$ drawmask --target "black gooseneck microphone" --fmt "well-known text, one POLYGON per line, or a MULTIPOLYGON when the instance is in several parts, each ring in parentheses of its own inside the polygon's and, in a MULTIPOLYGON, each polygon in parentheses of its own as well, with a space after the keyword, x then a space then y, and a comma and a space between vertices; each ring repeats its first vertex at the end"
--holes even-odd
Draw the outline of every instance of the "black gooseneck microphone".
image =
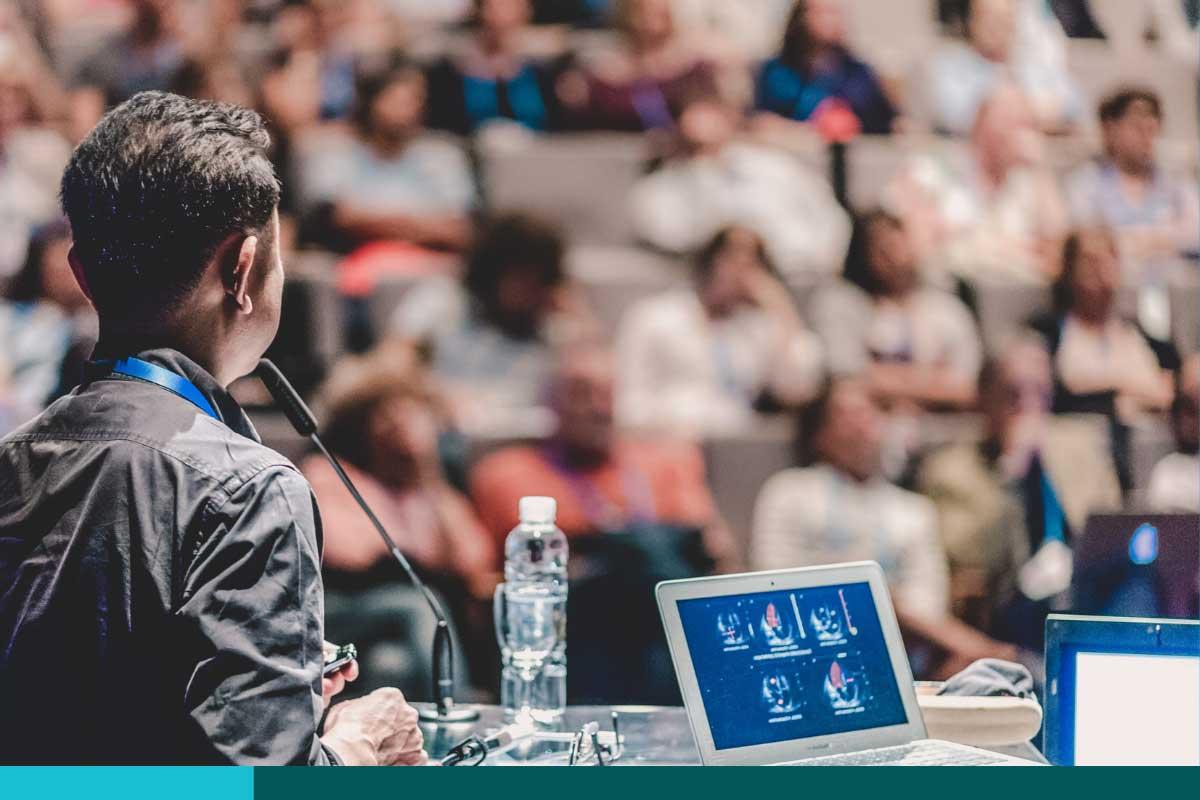
POLYGON ((394 558, 404 570, 411 582, 421 593, 437 621, 433 644, 433 685, 434 707, 421 709, 420 714, 422 720, 442 724, 466 722, 479 718, 479 711, 469 706, 456 706, 453 696, 454 686, 453 644, 448 623, 440 602, 415 572, 412 566, 355 486, 336 457, 326 448, 318 434, 318 427, 315 417, 290 383, 269 359, 261 359, 255 372, 298 433, 309 438, 329 462, 342 482, 366 515, 394 558))

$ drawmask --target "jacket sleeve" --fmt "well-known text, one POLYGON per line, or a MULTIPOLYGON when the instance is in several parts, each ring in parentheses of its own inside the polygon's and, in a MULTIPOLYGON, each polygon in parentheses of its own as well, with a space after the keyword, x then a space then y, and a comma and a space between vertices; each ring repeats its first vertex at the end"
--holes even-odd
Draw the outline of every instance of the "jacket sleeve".
POLYGON ((248 765, 293 765, 338 763, 320 743, 317 730, 322 711, 320 689, 323 631, 323 595, 319 569, 318 528, 311 494, 303 478, 293 470, 282 466, 266 468, 245 482, 201 522, 200 540, 185 574, 181 605, 176 612, 186 652, 180 654, 191 668, 184 699, 199 760, 248 765))

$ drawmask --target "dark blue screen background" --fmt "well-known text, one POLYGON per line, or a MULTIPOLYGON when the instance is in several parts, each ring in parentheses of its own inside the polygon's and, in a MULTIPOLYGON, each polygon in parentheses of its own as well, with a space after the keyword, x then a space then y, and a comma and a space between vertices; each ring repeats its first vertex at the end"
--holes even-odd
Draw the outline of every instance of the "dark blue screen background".
POLYGON ((714 743, 718 750, 901 724, 907 721, 868 583, 853 584, 678 601, 679 612, 714 743))

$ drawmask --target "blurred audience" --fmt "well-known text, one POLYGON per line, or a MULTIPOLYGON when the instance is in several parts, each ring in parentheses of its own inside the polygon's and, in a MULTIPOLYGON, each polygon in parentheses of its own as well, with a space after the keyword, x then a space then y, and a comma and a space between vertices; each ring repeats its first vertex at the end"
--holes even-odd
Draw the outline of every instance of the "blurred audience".
POLYGON ((813 323, 822 340, 831 372, 836 375, 862 374, 873 395, 886 405, 914 406, 940 409, 967 408, 975 402, 975 384, 982 358, 982 345, 971 313, 955 295, 923 285, 913 243, 902 219, 877 208, 858 217, 850 244, 842 280, 820 291, 810 304, 813 323))
POLYGON ((25 264, 0 297, 0 361, 4 366, 0 380, 0 404, 9 407, 7 417, 10 427, 22 417, 32 416, 50 402, 73 388, 80 381, 84 361, 89 357, 98 332, 91 306, 71 272, 67 258, 71 242, 66 221, 57 221, 37 231, 30 244, 25 264))
POLYGON ((962 135, 969 134, 983 102, 1003 83, 1014 82, 1028 95, 1038 127, 1056 133, 1074 127, 1084 115, 1081 95, 1067 69, 1064 36, 1057 20, 1043 0, 972 0, 967 5, 967 40, 946 45, 930 59, 926 79, 932 121, 939 131, 962 135))
POLYGON ((306 214, 325 230, 327 242, 344 251, 377 241, 406 245, 386 252, 391 260, 400 261, 414 249, 461 251, 470 242, 470 215, 477 203, 473 174, 465 154, 455 144, 427 135, 423 127, 427 89, 422 72, 409 61, 388 57, 383 64, 366 66, 358 78, 353 135, 324 141, 304 154, 298 166, 299 191, 306 214))
POLYGON ((474 34, 456 51, 443 56, 428 72, 430 104, 430 126, 468 135, 484 124, 498 120, 512 120, 533 131, 543 131, 558 125, 557 99, 554 93, 554 69, 528 55, 525 37, 532 13, 530 0, 474 0, 474 34))
POLYGON ((977 658, 990 656, 1015 658, 1015 648, 995 641, 950 616, 950 591, 946 560, 938 536, 937 514, 930 500, 889 483, 880 473, 884 418, 863 381, 837 378, 803 413, 800 425, 806 467, 787 470, 773 477, 763 486, 756 505, 750 551, 752 569, 777 569, 864 560, 878 561, 887 577, 896 611, 910 645, 919 641, 931 646, 933 654, 918 674, 929 675, 951 674, 977 658))
POLYGON ((407 292, 392 319, 392 333, 425 342, 430 346, 433 369, 450 394, 460 424, 468 431, 517 430, 533 433, 545 432, 544 398, 553 363, 553 343, 589 333, 591 322, 585 305, 569 283, 564 266, 565 244, 561 232, 553 225, 524 214, 501 215, 485 225, 469 255, 461 284, 448 277, 428 279, 407 292))
POLYGON ((706 485, 704 463, 699 450, 692 445, 644 437, 625 437, 616 431, 614 415, 615 373, 611 354, 599 346, 578 345, 562 351, 549 397, 557 418, 556 434, 543 445, 506 447, 483 458, 471 472, 471 495, 491 536, 496 564, 501 562, 504 539, 518 521, 517 508, 520 497, 536 493, 558 499, 557 525, 571 538, 601 533, 637 533, 665 527, 700 529, 707 556, 723 570, 736 565, 735 548, 706 485))
POLYGON ((1073 231, 1063 248, 1062 271, 1054 287, 1055 310, 1051 317, 1035 320, 1035 328, 1046 337, 1053 360, 1056 389, 1054 407, 1056 412, 1087 412, 1113 414, 1126 423, 1144 411, 1161 411, 1168 407, 1172 397, 1170 369, 1177 367, 1178 357, 1171 346, 1153 343, 1135 324, 1121 317, 1116 303, 1122 284, 1117 240, 1108 229, 1094 228, 1073 231))
POLYGON ((704 35, 707 40, 729 48, 744 61, 758 61, 769 57, 779 44, 779 32, 784 28, 793 0, 739 0, 733 3, 726 0, 673 0, 673 10, 680 29, 704 35))
POLYGON ((1074 224, 1087 227, 1107 226, 1117 234, 1124 266, 1131 270, 1126 279, 1131 285, 1164 280, 1166 270, 1180 254, 1193 254, 1200 250, 1200 207, 1194 177, 1185 179, 1169 174, 1156 158, 1156 147, 1161 133, 1163 112, 1160 99, 1153 91, 1138 86, 1115 91, 1098 107, 1104 151, 1069 175, 1067 182, 1070 209, 1074 224))
POLYGON ((822 353, 816 337, 807 331, 794 306, 794 301, 774 271, 762 238, 745 227, 727 227, 715 235, 696 256, 692 287, 674 290, 636 303, 623 318, 617 337, 620 375, 618 415, 623 424, 643 430, 670 431, 693 437, 747 429, 754 421, 754 409, 798 405, 811 396, 822 372, 822 353))
POLYGON ((761 233, 772 259, 786 276, 824 276, 835 270, 843 258, 850 228, 847 216, 834 197, 828 182, 786 152, 736 139, 741 119, 738 110, 715 95, 700 95, 689 102, 680 119, 680 152, 635 184, 630 200, 630 211, 638 237, 662 251, 678 254, 692 253, 722 227, 731 224, 750 225, 761 233))
POLYGON ((1171 409, 1171 419, 1177 451, 1162 458, 1155 466, 1150 477, 1145 503, 1152 509, 1173 512, 1200 512, 1200 422, 1200 355, 1193 354, 1184 361, 1178 375, 1174 400, 1171 409))
MULTIPOLYGON (((1053 388, 1049 355, 1040 340, 1027 334, 1008 345, 983 367, 980 378, 981 409, 986 422, 982 441, 957 441, 927 456, 919 472, 917 488, 936 505, 942 541, 949 562, 951 601, 955 617, 991 635, 1038 650, 1044 622, 1023 589, 1044 597, 1047 589, 1034 585, 1032 572, 1022 581, 1021 571, 1047 543, 1068 544, 1082 529, 1090 513, 1120 508, 1121 494, 1104 429, 1078 419, 1050 414, 1053 388)), ((1058 575, 1059 584, 1049 590, 1062 590, 1064 576, 1058 575)))
MULTIPOLYGON (((492 563, 490 544, 468 501, 447 484, 438 456, 438 435, 442 410, 413 350, 402 345, 388 344, 365 356, 347 358, 340 363, 323 390, 324 423, 323 440, 342 463, 357 487, 413 564, 426 573, 454 577, 486 596, 492 563)), ((401 579, 390 552, 324 457, 315 453, 303 462, 302 469, 318 501, 324 536, 323 570, 334 588, 362 589, 375 582, 395 582, 401 579)))
POLYGON ((804 122, 814 119, 832 107, 848 107, 856 117, 863 133, 882 134, 891 132, 898 113, 871 67, 853 55, 846 46, 846 24, 842 0, 796 0, 788 20, 779 54, 762 65, 756 79, 755 108, 789 120, 804 122))
POLYGON ((680 34, 675 24, 672 0, 615 0, 615 26, 620 38, 619 42, 579 53, 577 64, 559 79, 556 91, 573 126, 588 129, 643 131, 672 128, 686 98, 700 91, 715 91, 718 84, 717 71, 693 40, 680 34))
POLYGON ((45 123, 36 99, 40 89, 36 81, 37 75, 21 62, 18 50, 0 47, 0 286, 20 268, 26 256, 31 233, 40 226, 52 223, 58 216, 58 184, 70 154, 70 147, 66 140, 45 123))
POLYGON ((1053 175, 1042 165, 1043 147, 1028 100, 1014 85, 1002 84, 979 107, 967 149, 939 149, 916 157, 891 182, 884 192, 885 205, 905 220, 917 243, 919 257, 934 279, 944 281, 948 275, 970 280, 1047 284, 1057 275, 1062 238, 1066 228, 1065 205, 1053 175))

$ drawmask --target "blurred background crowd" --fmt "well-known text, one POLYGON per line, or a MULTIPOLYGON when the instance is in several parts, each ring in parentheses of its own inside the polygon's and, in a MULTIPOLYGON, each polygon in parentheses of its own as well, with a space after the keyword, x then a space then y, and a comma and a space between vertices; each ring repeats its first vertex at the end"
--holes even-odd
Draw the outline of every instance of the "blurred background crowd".
MULTIPOLYGON (((109 107, 146 88, 254 106, 271 124, 288 274, 283 324, 270 354, 314 402, 327 438, 405 551, 448 602, 477 696, 495 694, 497 660, 489 606, 520 495, 554 495, 571 546, 570 693, 574 700, 665 703, 679 700, 650 590, 662 578, 873 558, 884 566, 918 677, 945 676, 981 655, 1036 662, 1058 552, 1096 511, 1130 508, 1196 512, 1200 506, 1197 140, 1197 0, 0 0, 0 434, 72 388, 95 337, 94 320, 65 263, 71 236, 57 209, 58 178, 71 149, 109 107)), ((430 619, 337 479, 250 382, 234 387, 267 442, 290 456, 314 485, 324 528, 328 638, 358 644, 364 674, 359 689, 396 682, 416 699, 428 696, 430 619)), ((1090 608, 1152 615, 1158 608, 1090 608)))

